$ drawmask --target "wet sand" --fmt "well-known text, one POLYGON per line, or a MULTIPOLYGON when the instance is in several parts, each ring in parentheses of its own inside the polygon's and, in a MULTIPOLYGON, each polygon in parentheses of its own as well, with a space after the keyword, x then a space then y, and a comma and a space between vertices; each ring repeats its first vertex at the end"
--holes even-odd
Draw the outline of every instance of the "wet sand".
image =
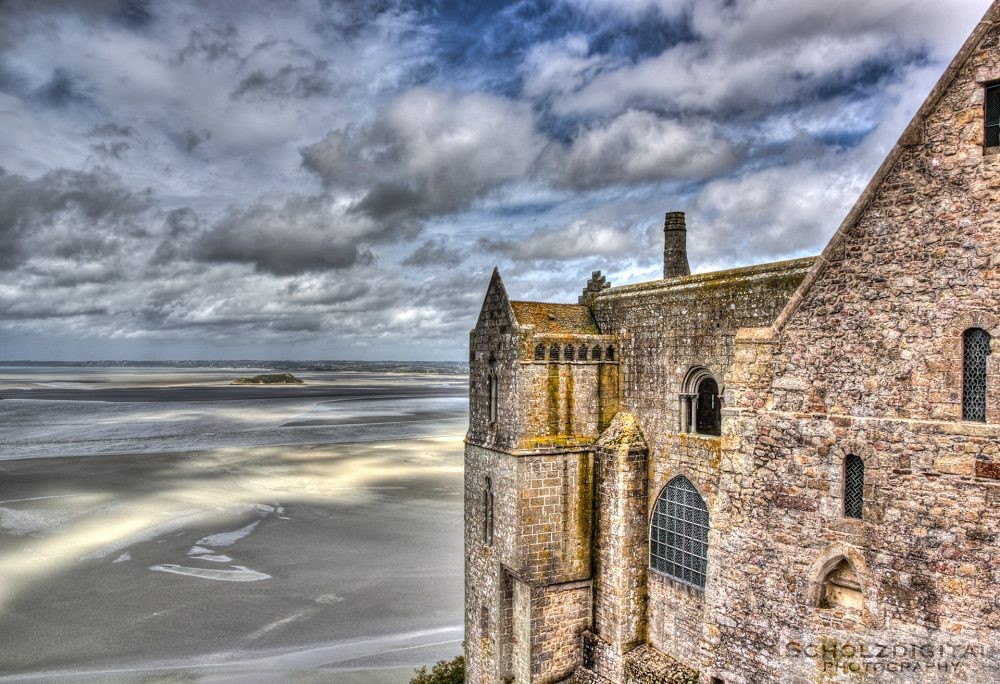
POLYGON ((414 667, 459 654, 462 635, 462 437, 450 426, 451 433, 414 439, 356 444, 231 447, 181 453, 99 455, 0 461, 0 681, 107 682, 295 681, 300 682, 407 682, 414 667))

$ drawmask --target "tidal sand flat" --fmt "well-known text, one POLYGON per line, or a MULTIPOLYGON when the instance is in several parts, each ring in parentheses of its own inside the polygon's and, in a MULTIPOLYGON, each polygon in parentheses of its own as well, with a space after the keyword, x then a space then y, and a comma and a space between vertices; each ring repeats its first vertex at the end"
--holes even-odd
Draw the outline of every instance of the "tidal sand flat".
MULTIPOLYGON (((464 421, 464 377, 377 377, 356 386, 380 392, 324 396, 144 402, 18 398, 0 400, 0 420, 14 425, 0 453, 0 681, 248 681, 406 682, 414 667, 460 653, 462 635, 462 439, 464 421), (125 443, 131 451, 103 454, 101 446, 125 443), (51 429, 30 421, 31 408, 51 429), (180 451, 162 449, 174 443, 194 447, 180 451), (426 397, 413 389, 428 384, 426 397)), ((338 377, 325 377, 327 384, 343 389, 338 377)))

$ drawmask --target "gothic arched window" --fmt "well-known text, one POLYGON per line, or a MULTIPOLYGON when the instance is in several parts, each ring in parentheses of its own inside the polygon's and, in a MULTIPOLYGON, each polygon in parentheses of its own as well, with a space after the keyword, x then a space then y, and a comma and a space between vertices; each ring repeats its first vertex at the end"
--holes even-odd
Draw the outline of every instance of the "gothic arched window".
POLYGON ((552 361, 559 361, 560 357, 560 349, 558 345, 551 345, 549 353, 549 359, 552 361))
POLYGON ((615 355, 615 351, 613 346, 608 346, 606 352, 606 361, 614 361, 615 355))
POLYGON ((848 455, 844 462, 844 517, 863 519, 864 487, 864 472, 865 468, 863 460, 855 455, 848 455))
POLYGON ((686 477, 678 476, 671 480, 662 491, 655 504, 650 531, 650 568, 694 587, 704 588, 706 581, 708 544, 709 516, 707 506, 695 487, 686 477))
POLYGON ((973 328, 965 331, 963 338, 963 377, 962 418, 967 421, 986 422, 987 374, 987 363, 991 345, 991 335, 986 331, 979 328, 973 328))
POLYGON ((602 352, 601 347, 595 346, 591 351, 591 360, 600 361, 602 357, 602 352))
POLYGON ((534 360, 541 361, 545 359, 545 344, 538 344, 535 348, 534 355, 534 360))
POLYGON ((564 357, 566 361, 573 361, 575 357, 575 348, 571 345, 567 345, 564 350, 564 357))
POLYGON ((484 543, 488 546, 493 545, 494 531, 494 500, 492 479, 486 476, 483 492, 483 508, 484 512, 483 519, 483 533, 484 543))

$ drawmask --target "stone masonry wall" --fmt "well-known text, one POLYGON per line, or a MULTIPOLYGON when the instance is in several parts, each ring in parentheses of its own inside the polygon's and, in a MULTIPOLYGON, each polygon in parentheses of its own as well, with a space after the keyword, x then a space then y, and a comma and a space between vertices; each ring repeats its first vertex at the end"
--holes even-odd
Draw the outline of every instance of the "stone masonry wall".
MULTIPOLYGON (((701 591, 690 589, 652 571, 648 572, 648 528, 652 507, 662 488, 676 475, 685 475, 702 493, 713 517, 720 459, 720 438, 678 433, 681 426, 680 395, 685 377, 693 366, 705 366, 715 375, 725 395, 724 378, 732 359, 734 338, 739 327, 771 324, 813 262, 809 259, 605 290, 595 297, 595 317, 603 333, 616 332, 621 336, 622 409, 636 415, 648 445, 648 491, 645 496, 646 515, 638 523, 641 543, 626 559, 608 558, 599 538, 594 553, 605 562, 637 564, 645 578, 640 605, 645 605, 644 636, 662 652, 696 665, 704 660, 707 646, 703 639, 704 598, 701 591)), ((597 596, 596 606, 626 600, 622 595, 597 596)))
MULTIPOLYGON (((713 662, 703 670, 728 682, 1000 682, 1000 543, 1000 467, 1000 386, 996 356, 989 358, 988 424, 961 422, 962 332, 976 326, 1000 336, 1000 216, 994 211, 1000 196, 1000 157, 982 149, 983 84, 1000 79, 1000 27, 995 26, 968 45, 863 197, 773 331, 742 332, 729 382, 732 395, 724 422, 722 471, 714 530, 718 554, 726 559, 706 600, 713 662), (830 605, 820 589, 830 567, 845 559, 857 576, 863 601, 858 608, 830 605), (865 464, 863 519, 844 517, 844 458, 859 456, 865 464)), ((996 22, 1000 11, 995 4, 989 17, 996 22)))
POLYGON ((581 634, 589 627, 591 620, 591 582, 584 581, 560 585, 545 586, 535 590, 532 632, 534 647, 532 651, 532 681, 544 684, 562 681, 573 673, 582 663, 581 634))
POLYGON ((494 684, 512 669, 510 644, 513 578, 505 568, 518 556, 519 522, 518 471, 515 457, 472 445, 467 445, 465 455, 465 643, 468 677, 467 681, 494 684), (484 535, 484 489, 487 476, 492 480, 494 513, 493 544, 487 545, 484 535))
MULTIPOLYGON (((530 450, 547 447, 590 446, 610 419, 603 407, 616 405, 618 392, 618 362, 591 361, 553 362, 546 360, 535 361, 532 355, 523 360, 518 367, 520 394, 518 398, 522 418, 517 443, 518 450, 530 450)), ((606 339, 597 338, 603 349, 609 346, 606 339)), ((534 338, 528 338, 526 346, 533 349, 534 338)), ((579 343, 579 337, 565 338, 579 343)))
MULTIPOLYGON (((650 569, 648 583, 647 638, 650 645, 680 661, 697 668, 706 660, 708 645, 704 638, 705 625, 704 592, 682 584, 650 569)), ((665 439, 663 453, 670 456, 651 460, 650 466, 648 507, 646 513, 647 526, 660 492, 675 476, 682 475, 697 485, 702 485, 702 493, 710 512, 710 524, 714 524, 721 455, 721 439, 693 434, 674 434, 665 439)), ((709 578, 705 591, 714 591, 712 579, 725 557, 716 552, 714 533, 709 533, 709 578)), ((648 535, 644 535, 643 553, 648 564, 648 535)))

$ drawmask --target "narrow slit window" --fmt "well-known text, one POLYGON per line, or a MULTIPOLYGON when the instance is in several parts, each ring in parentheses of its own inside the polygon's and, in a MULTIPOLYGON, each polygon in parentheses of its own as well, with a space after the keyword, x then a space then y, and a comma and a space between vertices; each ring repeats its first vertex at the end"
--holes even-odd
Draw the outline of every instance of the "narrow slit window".
POLYGON ((865 468, 863 460, 855 455, 850 455, 845 459, 844 468, 844 517, 863 519, 864 489, 864 474, 865 468))
POLYGON ((964 421, 986 422, 987 376, 987 367, 991 344, 991 335, 986 331, 979 328, 974 328, 966 331, 963 336, 963 381, 962 416, 964 421))
POLYGON ((491 426, 495 424, 498 416, 498 402, 499 396, 498 383, 498 363, 495 356, 491 353, 489 361, 489 371, 486 379, 487 401, 487 412, 488 420, 491 426))
POLYGON ((492 479, 488 476, 485 480, 485 484, 483 492, 483 507, 484 511, 483 524, 483 536, 485 545, 490 546, 493 544, 494 534, 494 500, 492 479))
POLYGON ((663 490, 656 502, 650 529, 650 568, 698 589, 706 587, 709 517, 707 506, 695 487, 686 477, 678 476, 671 480, 663 490))
POLYGON ((985 116, 984 147, 988 149, 1000 147, 1000 84, 994 84, 986 87, 985 94, 985 116))

